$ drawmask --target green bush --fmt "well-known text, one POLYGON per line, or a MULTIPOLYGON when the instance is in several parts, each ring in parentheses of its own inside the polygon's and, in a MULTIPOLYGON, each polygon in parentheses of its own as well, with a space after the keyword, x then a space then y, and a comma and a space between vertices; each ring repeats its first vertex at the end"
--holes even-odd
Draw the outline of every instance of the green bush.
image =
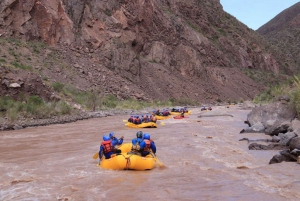
POLYGON ((53 82, 51 86, 53 87, 54 91, 58 92, 59 93, 63 91, 64 86, 65 85, 59 82, 54 82, 54 84, 53 82))
POLYGON ((110 94, 106 96, 105 96, 102 101, 102 105, 107 107, 110 108, 115 108, 117 105, 119 101, 115 95, 110 94))
POLYGON ((64 115, 67 114, 71 114, 72 108, 69 106, 71 105, 69 105, 65 102, 60 102, 58 105, 60 113, 64 115))
POLYGON ((40 97, 35 95, 36 96, 30 96, 28 99, 28 104, 33 104, 31 105, 39 106, 43 104, 44 102, 40 97))
POLYGON ((65 85, 63 89, 63 93, 64 95, 72 97, 75 102, 82 105, 86 105, 85 104, 87 100, 87 96, 88 92, 82 92, 78 90, 78 89, 71 85, 65 85))

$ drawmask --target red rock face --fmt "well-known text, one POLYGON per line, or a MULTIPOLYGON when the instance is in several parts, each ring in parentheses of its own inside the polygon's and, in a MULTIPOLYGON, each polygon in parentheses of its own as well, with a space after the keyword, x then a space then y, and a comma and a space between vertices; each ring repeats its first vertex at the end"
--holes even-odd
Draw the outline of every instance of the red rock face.
MULTIPOLYGON (((239 69, 260 69, 275 73, 279 72, 279 64, 272 54, 267 53, 263 44, 254 32, 224 12, 218 0, 197 1, 193 0, 165 0, 161 1, 155 0, 125 0, 121 1, 113 0, 106 1, 94 0, 87 1, 73 0, 5 0, 0 3, 0 34, 29 40, 40 40, 63 51, 68 59, 63 61, 71 65, 80 64, 82 70, 78 77, 83 80, 73 84, 86 89, 95 86, 114 94, 121 98, 130 97, 146 99, 156 99, 183 98, 204 101, 214 101, 219 98, 223 100, 236 100, 252 98, 263 89, 263 85, 253 81, 243 73, 239 69), (102 74, 96 78, 85 81, 87 77, 92 77, 95 73, 102 74), (109 76, 98 72, 110 72, 109 76)), ((60 74, 53 78, 49 72, 50 82, 59 79, 60 74)), ((64 83, 69 80, 60 78, 64 83)))

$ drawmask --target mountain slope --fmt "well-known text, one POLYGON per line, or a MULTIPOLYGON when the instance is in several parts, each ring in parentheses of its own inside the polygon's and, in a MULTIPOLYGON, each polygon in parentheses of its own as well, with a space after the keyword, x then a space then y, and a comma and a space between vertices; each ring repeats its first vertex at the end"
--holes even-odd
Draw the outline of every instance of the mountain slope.
POLYGON ((300 49, 299 45, 300 41, 300 2, 286 9, 280 13, 267 23, 258 29, 257 32, 261 34, 268 40, 273 44, 279 47, 283 54, 286 55, 287 60, 285 65, 289 66, 290 65, 294 66, 293 72, 299 72, 300 68, 299 66, 300 64, 300 49))
MULTIPOLYGON (((209 102, 246 99, 251 99, 265 88, 265 84, 254 79, 267 80, 271 77, 280 76, 283 67, 280 54, 273 53, 268 47, 268 43, 259 35, 223 11, 219 0, 139 0, 135 1, 125 0, 112 0, 108 1, 92 0, 88 1, 80 0, 50 0, 46 1, 30 0, 26 1, 10 0, 5 0, 0 3, 0 31, 1 37, 12 38, 29 41, 41 41, 51 46, 40 50, 34 63, 32 72, 44 78, 44 82, 49 85, 55 82, 70 84, 83 91, 95 89, 107 94, 114 94, 120 99, 130 98, 149 100, 167 100, 171 98, 179 99, 183 98, 201 102, 209 102), (252 79, 245 74, 252 75, 252 79)), ((20 60, 11 54, 1 65, 8 69, 13 69, 20 60)), ((21 51, 16 44, 8 42, 15 51, 21 51)), ((8 88, 2 86, 2 94, 8 93, 8 88)), ((7 82, 15 82, 12 77, 7 82)), ((2 53, 10 51, 3 48, 2 53)), ((295 68, 291 65, 289 69, 295 68)))

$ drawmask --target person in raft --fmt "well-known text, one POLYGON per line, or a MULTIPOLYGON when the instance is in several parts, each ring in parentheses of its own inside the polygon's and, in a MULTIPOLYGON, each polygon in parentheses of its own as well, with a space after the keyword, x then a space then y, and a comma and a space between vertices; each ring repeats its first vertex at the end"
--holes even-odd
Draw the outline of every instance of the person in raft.
POLYGON ((100 162, 103 155, 104 155, 106 159, 107 159, 111 158, 113 154, 119 155, 121 152, 121 150, 117 149, 114 148, 111 138, 107 135, 104 135, 103 137, 103 141, 101 143, 99 153, 99 159, 98 163, 100 166, 100 162))
POLYGON ((150 134, 146 133, 144 133, 143 140, 140 144, 140 148, 141 156, 143 157, 151 153, 152 152, 155 156, 156 151, 156 147, 154 141, 150 138, 150 134))
POLYGON ((123 142, 124 136, 120 137, 122 138, 117 139, 115 136, 114 132, 110 132, 109 135, 110 138, 112 142, 112 145, 115 149, 117 145, 121 145, 123 142))
POLYGON ((181 111, 181 112, 180 116, 183 117, 184 117, 184 111, 181 111))
POLYGON ((130 153, 131 154, 141 155, 140 150, 140 144, 143 140, 143 133, 142 131, 138 131, 136 134, 136 138, 132 139, 132 147, 130 153))

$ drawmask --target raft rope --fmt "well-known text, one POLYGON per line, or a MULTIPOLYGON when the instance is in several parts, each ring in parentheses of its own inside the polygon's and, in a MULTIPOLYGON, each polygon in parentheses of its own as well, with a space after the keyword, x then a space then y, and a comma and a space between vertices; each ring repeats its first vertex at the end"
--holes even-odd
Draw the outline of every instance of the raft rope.
POLYGON ((128 170, 129 170, 131 163, 130 158, 132 155, 129 156, 129 157, 125 157, 122 153, 122 155, 126 160, 126 167, 123 169, 128 170))

